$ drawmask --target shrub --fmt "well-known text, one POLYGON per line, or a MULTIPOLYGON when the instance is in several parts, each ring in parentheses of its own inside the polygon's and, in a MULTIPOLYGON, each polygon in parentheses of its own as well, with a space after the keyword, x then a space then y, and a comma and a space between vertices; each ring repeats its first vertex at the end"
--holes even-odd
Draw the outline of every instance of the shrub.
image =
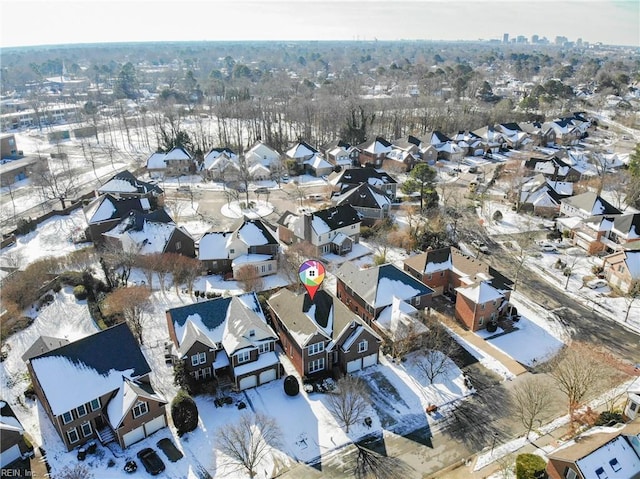
POLYGON ((537 455, 525 453, 517 456, 516 461, 516 479, 537 479, 541 477, 545 477, 545 472, 546 464, 543 458, 537 455))
POLYGON ((498 326, 496 322, 495 321, 491 321, 487 324, 486 329, 489 333, 493 333, 497 331, 498 326))
POLYGON ((594 424, 597 426, 603 426, 611 424, 620 423, 624 422, 623 421, 622 413, 618 412, 605 411, 600 414, 598 418, 594 424))
POLYGON ((493 215, 492 218, 494 221, 498 222, 502 221, 503 217, 503 215, 500 210, 496 210, 493 215))
POLYGON ((289 396, 296 396, 299 392, 299 384, 297 379, 294 375, 290 375, 285 378, 284 383, 284 389, 285 393, 289 396))
POLYGON ((195 402, 187 392, 181 389, 171 403, 171 416, 179 436, 181 436, 188 432, 195 430, 198 424, 198 411, 195 402))
POLYGON ((18 220, 17 226, 15 232, 20 235, 25 235, 30 232, 35 230, 37 226, 37 222, 29 217, 28 219, 22 219, 18 220))
POLYGON ((185 371, 184 367, 184 363, 182 361, 178 361, 174 366, 174 384, 184 390, 190 394, 194 394, 196 389, 196 382, 194 378, 189 373, 185 371))
POLYGON ((77 300, 83 300, 87 299, 88 294, 87 293, 86 288, 82 285, 78 285, 74 287, 73 292, 74 295, 77 300))

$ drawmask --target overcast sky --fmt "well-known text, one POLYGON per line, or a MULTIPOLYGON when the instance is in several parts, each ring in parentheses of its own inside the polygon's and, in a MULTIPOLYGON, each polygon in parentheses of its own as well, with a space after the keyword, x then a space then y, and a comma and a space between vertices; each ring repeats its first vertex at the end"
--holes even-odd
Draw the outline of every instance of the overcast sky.
POLYGON ((124 1, 114 0, 49 0, 43 1, 21 0, 1 0, 1 47, 52 44, 141 41, 260 40, 393 40, 408 39, 453 40, 502 39, 503 34, 546 37, 553 41, 558 34, 574 41, 578 38, 591 42, 620 45, 640 46, 640 0, 494 0, 490 1, 472 0, 355 1, 347 0, 297 0, 293 1, 259 0, 252 1, 194 0, 179 1, 137 0, 124 1))

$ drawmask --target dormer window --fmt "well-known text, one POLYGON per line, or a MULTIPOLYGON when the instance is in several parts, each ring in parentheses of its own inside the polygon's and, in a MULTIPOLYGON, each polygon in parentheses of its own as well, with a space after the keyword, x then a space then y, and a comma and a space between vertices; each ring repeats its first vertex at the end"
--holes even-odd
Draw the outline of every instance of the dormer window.
POLYGON ((258 350, 259 354, 262 354, 270 351, 270 343, 263 343, 258 346, 258 350))
POLYGON ((243 351, 237 354, 237 364, 239 364, 247 362, 250 360, 250 355, 249 351, 243 351))
POLYGON ((254 337, 255 335, 255 330, 253 329, 252 328, 249 332, 249 337, 254 337))

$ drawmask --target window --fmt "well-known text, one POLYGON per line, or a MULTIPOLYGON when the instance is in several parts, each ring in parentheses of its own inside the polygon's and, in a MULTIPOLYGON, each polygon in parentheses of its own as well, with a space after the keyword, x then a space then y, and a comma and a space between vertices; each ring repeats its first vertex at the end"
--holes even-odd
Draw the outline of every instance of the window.
POLYGON ((193 373, 193 377, 197 380, 206 379, 206 378, 211 376, 211 369, 212 368, 208 367, 207 368, 203 368, 198 370, 193 373))
POLYGON ((191 356, 192 367, 193 366, 197 366, 206 362, 206 354, 205 352, 201 352, 191 356))
POLYGON ((484 323, 484 319, 481 315, 481 317, 479 317, 479 326, 482 326, 484 323))
POLYGON ((81 425, 81 429, 82 431, 83 437, 87 437, 91 435, 92 433, 92 428, 91 423, 87 421, 81 425))
POLYGON ((431 273, 427 275, 427 280, 431 280, 432 279, 432 275, 431 273))
POLYGON ((597 474, 598 479, 608 479, 608 476, 602 467, 600 467, 595 470, 596 476, 597 474))
POLYGON ((249 351, 243 351, 237 354, 237 362, 238 364, 246 362, 250 360, 250 355, 249 351))
POLYGON ((74 428, 66 432, 68 437, 69 443, 74 443, 78 441, 79 440, 79 436, 76 428, 74 428))
POLYGON ((444 277, 444 271, 441 271, 440 274, 441 277, 444 277))
POLYGON ((481 310, 484 310, 485 308, 485 304, 483 304, 485 303, 481 304, 481 310))
POLYGON ((258 346, 258 350, 259 354, 265 353, 270 351, 270 343, 263 343, 258 346))
POLYGON ((635 412, 638 406, 639 405, 634 402, 630 402, 630 410, 633 412, 635 412))
POLYGON ((229 253, 232 254, 236 253, 235 252, 235 249, 230 249, 229 253))
POLYGON ((324 351, 324 344, 323 342, 319 342, 311 345, 308 348, 308 355, 314 355, 324 351))
POLYGON ((368 347, 368 341, 364 340, 358 343, 358 352, 361 353, 367 351, 368 347))
POLYGON ((620 471, 622 467, 621 466, 616 457, 615 459, 610 460, 609 463, 612 468, 614 472, 616 472, 620 471))
POLYGON ((78 417, 81 417, 87 414, 87 409, 85 405, 83 404, 76 409, 78 417))
POLYGON ((63 424, 66 424, 72 421, 73 420, 73 416, 71 412, 69 411, 70 412, 65 412, 62 416, 62 420, 63 424))
POLYGON ((138 401, 134 407, 133 410, 133 417, 136 418, 147 413, 148 411, 148 405, 146 402, 138 401))
POLYGON ((177 241, 175 245, 175 249, 178 250, 182 249, 181 248, 181 242, 179 241, 177 241))
POLYGON ((309 363, 309 373, 313 373, 324 369, 324 358, 320 358, 309 363))
POLYGON ((91 401, 90 404, 91 411, 94 411, 100 408, 100 401, 99 399, 95 399, 91 401))

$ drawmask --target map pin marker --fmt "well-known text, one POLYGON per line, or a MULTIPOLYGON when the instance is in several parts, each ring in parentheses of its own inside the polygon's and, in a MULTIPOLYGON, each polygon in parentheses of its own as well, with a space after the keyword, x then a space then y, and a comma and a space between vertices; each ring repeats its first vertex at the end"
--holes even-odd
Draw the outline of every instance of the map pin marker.
POLYGON ((325 267, 319 261, 313 260, 307 260, 299 267, 299 276, 300 280, 305 287, 312 301, 318 289, 322 283, 325 277, 325 267))

